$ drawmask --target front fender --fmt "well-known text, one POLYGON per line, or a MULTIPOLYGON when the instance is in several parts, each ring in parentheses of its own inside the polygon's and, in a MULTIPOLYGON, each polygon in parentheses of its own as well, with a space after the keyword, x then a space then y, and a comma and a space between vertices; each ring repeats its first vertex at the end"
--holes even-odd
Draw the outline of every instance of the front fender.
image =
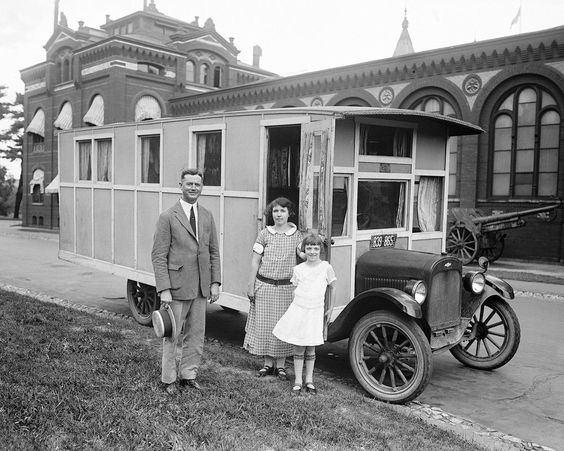
POLYGON ((339 315, 329 326, 327 340, 331 342, 347 338, 357 321, 371 311, 384 309, 400 311, 409 316, 418 319, 422 318, 422 310, 420 305, 409 295, 403 291, 393 288, 375 288, 363 292, 354 298, 339 315))
POLYGON ((495 276, 488 274, 484 274, 486 280, 486 284, 491 287, 500 295, 505 298, 510 300, 514 299, 514 291, 510 284, 503 280, 495 276))

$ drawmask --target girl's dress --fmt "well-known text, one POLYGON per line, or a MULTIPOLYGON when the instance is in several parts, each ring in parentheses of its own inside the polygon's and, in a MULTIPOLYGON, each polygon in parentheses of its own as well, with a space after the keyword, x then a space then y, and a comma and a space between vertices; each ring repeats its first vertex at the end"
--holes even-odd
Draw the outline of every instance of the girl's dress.
POLYGON ((274 336, 285 342, 300 346, 316 346, 324 343, 323 334, 325 302, 324 302, 327 285, 336 280, 335 274, 331 265, 325 260, 316 265, 311 265, 305 262, 296 266, 293 273, 292 282, 296 287, 293 301, 286 312, 277 323, 273 331, 274 336))
MULTIPOLYGON (((271 333, 277 322, 287 309, 291 302, 294 288, 292 284, 282 285, 275 285, 263 282, 257 279, 255 283, 255 302, 251 303, 245 328, 246 333, 243 346, 247 350, 252 354, 277 358, 293 355, 293 346, 280 340, 271 333)), ((296 251, 303 238, 301 233, 294 224, 290 223, 292 228, 284 233, 277 233, 273 226, 269 226, 260 232, 252 251, 262 255, 261 263, 258 273, 264 277, 277 280, 291 278, 293 269, 296 264, 297 255, 296 251)))

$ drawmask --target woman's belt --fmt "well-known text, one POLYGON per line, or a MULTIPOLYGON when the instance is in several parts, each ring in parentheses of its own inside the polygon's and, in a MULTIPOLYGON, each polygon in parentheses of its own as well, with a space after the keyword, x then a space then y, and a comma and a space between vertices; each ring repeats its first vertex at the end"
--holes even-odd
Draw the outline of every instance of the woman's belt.
POLYGON ((277 286, 282 285, 290 285, 292 284, 291 279, 273 279, 265 277, 257 273, 256 278, 262 282, 277 286))

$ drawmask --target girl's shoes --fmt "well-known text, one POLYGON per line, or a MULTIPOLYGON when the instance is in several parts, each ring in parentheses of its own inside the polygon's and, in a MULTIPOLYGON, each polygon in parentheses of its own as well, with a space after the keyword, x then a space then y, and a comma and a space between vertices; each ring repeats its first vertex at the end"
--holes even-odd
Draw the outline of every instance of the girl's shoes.
POLYGON ((301 394, 302 390, 302 385, 300 384, 295 384, 292 389, 292 393, 291 391, 292 396, 298 396, 301 394))
POLYGON ((274 373, 278 378, 278 379, 283 381, 287 380, 287 374, 285 368, 277 368, 274 372, 274 373))
POLYGON ((306 393, 313 395, 317 395, 317 390, 313 384, 314 383, 306 383, 306 389, 305 387, 306 393))
POLYGON ((273 367, 268 365, 264 365, 264 367, 260 369, 257 373, 257 377, 264 377, 268 375, 272 375, 274 373, 274 369, 273 367))

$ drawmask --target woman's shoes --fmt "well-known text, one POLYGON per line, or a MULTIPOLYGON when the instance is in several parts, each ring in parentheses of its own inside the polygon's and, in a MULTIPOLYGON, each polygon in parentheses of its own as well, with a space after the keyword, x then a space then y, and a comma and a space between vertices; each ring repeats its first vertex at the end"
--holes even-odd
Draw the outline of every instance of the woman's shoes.
POLYGON ((274 369, 273 367, 268 365, 264 365, 264 367, 260 369, 257 373, 257 377, 263 377, 274 374, 274 369))
POLYGON ((276 368, 276 369, 274 372, 274 373, 278 378, 278 379, 283 381, 287 380, 287 374, 285 368, 276 368))
POLYGON ((314 383, 306 383, 306 387, 305 389, 306 393, 313 395, 317 395, 317 390, 313 384, 314 383))

